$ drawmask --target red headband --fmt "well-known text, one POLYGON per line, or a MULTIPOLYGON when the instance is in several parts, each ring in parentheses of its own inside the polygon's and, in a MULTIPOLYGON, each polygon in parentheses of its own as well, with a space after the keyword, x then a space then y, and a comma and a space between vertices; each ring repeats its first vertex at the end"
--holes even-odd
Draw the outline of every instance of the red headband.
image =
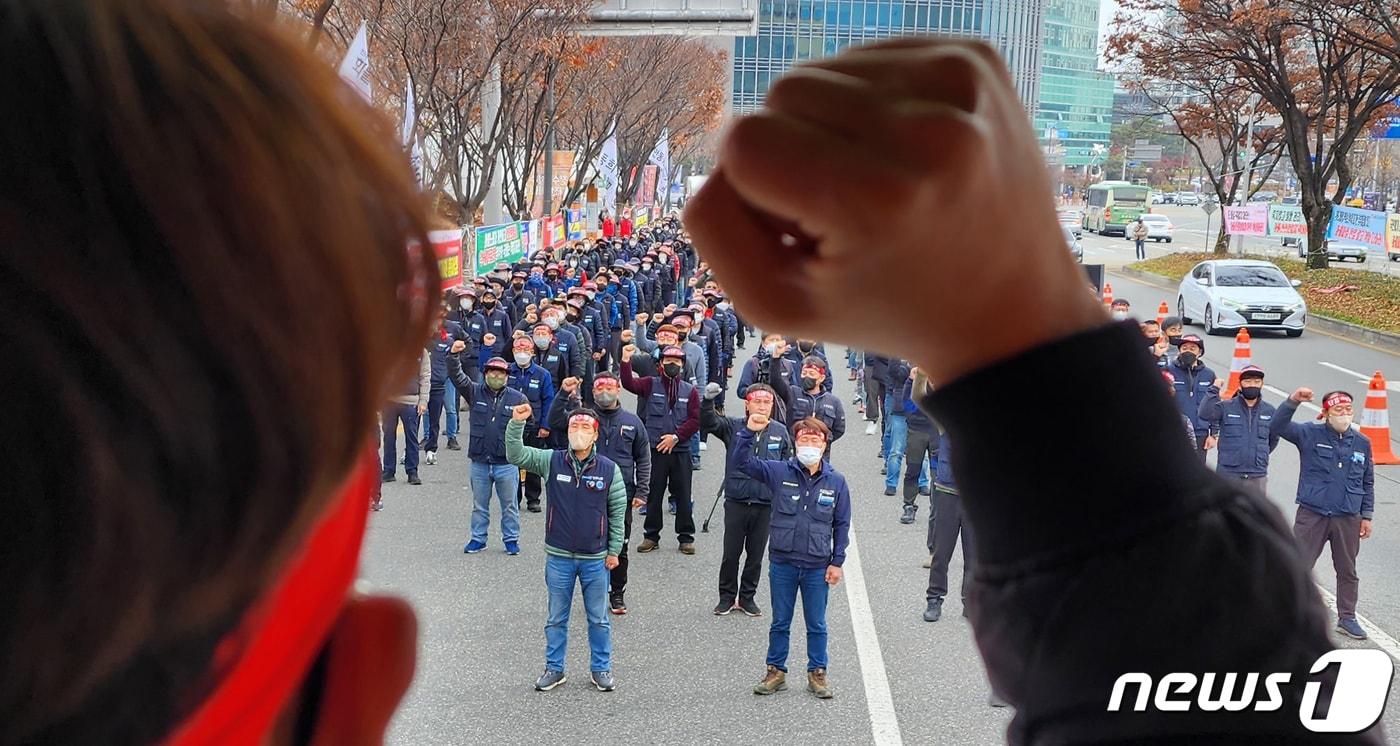
POLYGON ((593 417, 586 414, 575 414, 570 417, 568 421, 570 425, 577 423, 586 423, 596 430, 598 426, 597 420, 593 417))
POLYGON ((814 434, 820 436, 825 442, 827 435, 818 429, 809 427, 807 428, 798 428, 795 432, 795 437, 800 437, 804 434, 814 434))
POLYGON ((166 746, 192 746, 263 743, 279 713, 302 682, 340 614, 357 570, 370 499, 379 476, 377 455, 372 449, 362 460, 347 483, 325 509, 303 543, 265 595, 255 602, 239 625, 216 649, 210 670, 217 679, 212 692, 166 741, 166 746))
POLYGON ((1317 419, 1323 419, 1330 408, 1343 404, 1353 404, 1354 401, 1352 396, 1344 392, 1336 392, 1324 399, 1322 410, 1317 419))

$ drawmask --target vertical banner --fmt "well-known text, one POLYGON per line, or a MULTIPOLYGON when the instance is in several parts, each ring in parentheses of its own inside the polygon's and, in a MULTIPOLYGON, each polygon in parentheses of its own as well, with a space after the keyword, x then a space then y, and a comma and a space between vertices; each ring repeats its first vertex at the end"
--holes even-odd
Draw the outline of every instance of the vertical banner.
POLYGON ((555 214, 546 218, 545 235, 545 248, 554 248, 559 247, 565 244, 567 240, 567 235, 566 231, 567 223, 565 216, 561 214, 555 214))
POLYGON ((618 149, 616 131, 616 122, 614 122, 613 132, 605 142, 599 157, 598 167, 599 177, 599 195, 601 207, 616 217, 616 193, 619 181, 618 149))
POLYGON ((1226 232, 1232 236, 1266 236, 1268 231, 1268 206, 1259 204, 1240 206, 1226 206, 1222 208, 1226 232))
MULTIPOLYGON (((568 192, 575 163, 575 153, 571 151, 557 151, 551 155, 552 181, 549 204, 552 211, 562 210, 563 201, 568 192)), ((532 202, 531 215, 544 218, 544 191, 542 186, 545 171, 546 155, 542 153, 537 161, 531 180, 530 192, 532 202)))
POLYGON ((463 233, 461 229, 429 231, 428 236, 438 261, 443 291, 462 283, 462 269, 461 252, 463 241, 463 233))
POLYGON ((515 222, 491 226, 480 226, 475 229, 474 254, 474 273, 479 276, 491 271, 495 264, 499 262, 514 263, 524 258, 525 250, 525 236, 520 224, 515 222))
POLYGON ((420 187, 424 185, 423 158, 421 148, 415 136, 416 108, 411 77, 406 83, 406 94, 404 110, 404 118, 401 130, 401 135, 404 146, 409 149, 410 161, 416 180, 420 187))
POLYGON ((1268 235, 1276 237, 1297 237, 1305 240, 1307 235, 1307 226, 1300 205, 1293 205, 1271 204, 1269 208, 1268 221, 1268 235))
POLYGON ((1326 234, 1329 239, 1348 240, 1363 244, 1373 251, 1384 252, 1386 244, 1385 237, 1387 221, 1386 213, 1338 205, 1334 205, 1326 234))
POLYGON ((566 214, 566 240, 571 241, 581 240, 586 237, 586 225, 583 208, 577 207, 571 207, 566 214))
MULTIPOLYGON (((656 182, 665 188, 670 174, 669 133, 668 127, 663 129, 656 144, 648 158, 648 163, 657 167, 659 175, 656 182)), ((666 192, 658 196, 656 192, 656 184, 653 184, 652 192, 653 196, 648 202, 662 202, 666 200, 666 192)))
POLYGON ((1400 255, 1400 214, 1391 213, 1386 215, 1386 248, 1389 255, 1400 255))
POLYGON ((367 35, 367 25, 362 21, 338 69, 339 76, 349 84, 368 102, 372 102, 367 35))
POLYGON ((634 230, 639 229, 646 225, 650 222, 650 210, 649 206, 638 205, 633 208, 632 213, 632 219, 634 230))
POLYGON ((639 183, 636 203, 642 205, 649 205, 656 202, 656 198, 659 170, 656 165, 648 165, 643 168, 639 183))
POLYGON ((526 234, 525 250, 527 257, 535 255, 539 250, 543 248, 543 221, 541 218, 525 222, 526 234))

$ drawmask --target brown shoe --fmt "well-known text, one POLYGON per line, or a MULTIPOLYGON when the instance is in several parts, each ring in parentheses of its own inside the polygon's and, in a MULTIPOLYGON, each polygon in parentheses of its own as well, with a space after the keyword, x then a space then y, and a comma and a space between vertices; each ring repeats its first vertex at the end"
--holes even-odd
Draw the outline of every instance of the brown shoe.
POLYGON ((785 679, 785 672, 772 665, 768 665, 765 677, 753 689, 754 693, 758 695, 770 695, 787 689, 787 685, 785 679))
POLYGON ((807 689, 814 694, 817 698, 826 699, 832 698, 833 694, 828 685, 825 669, 815 669, 808 672, 808 680, 807 689))
POLYGON ((695 549, 693 543, 681 543, 679 549, 682 554, 689 555, 695 555, 695 549))
POLYGON ((658 542, 648 539, 644 539, 636 550, 640 553, 647 553, 653 551, 658 548, 658 542))

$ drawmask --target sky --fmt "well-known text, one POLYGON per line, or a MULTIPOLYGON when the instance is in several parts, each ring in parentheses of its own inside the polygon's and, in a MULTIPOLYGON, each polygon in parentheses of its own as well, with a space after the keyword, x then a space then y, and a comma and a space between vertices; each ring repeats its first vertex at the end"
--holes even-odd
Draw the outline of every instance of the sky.
POLYGON ((1117 4, 1116 0, 1100 0, 1099 27, 1099 36, 1100 64, 1103 65, 1102 53, 1104 46, 1104 41, 1107 37, 1109 25, 1117 8, 1117 4))

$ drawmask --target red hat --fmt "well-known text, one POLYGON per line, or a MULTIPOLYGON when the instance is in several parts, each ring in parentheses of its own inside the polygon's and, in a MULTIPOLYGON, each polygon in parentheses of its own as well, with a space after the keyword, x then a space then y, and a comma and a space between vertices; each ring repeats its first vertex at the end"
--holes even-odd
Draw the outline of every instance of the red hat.
POLYGON ((1252 378, 1263 379, 1265 376, 1263 369, 1255 365, 1248 365, 1240 370, 1240 379, 1252 378))
POLYGON ((597 286, 595 282, 591 281, 587 281, 582 284, 582 288, 585 290, 597 290, 597 286))
POLYGON ((584 308, 585 303, 582 299, 575 297, 571 297, 565 302, 568 307, 580 310, 584 308))
POLYGON ((509 365, 502 357, 491 357, 486 363, 484 367, 484 371, 496 370, 508 373, 509 371, 509 365))
POLYGON ((512 343, 512 348, 513 350, 518 348, 532 350, 534 349, 533 340, 527 336, 515 337, 512 343))
POLYGON ((673 345, 663 348, 661 356, 663 358, 669 357, 685 359, 685 353, 684 349, 678 346, 673 345))
POLYGON ((1183 345, 1190 343, 1197 345, 1203 356, 1205 352, 1205 345, 1203 340, 1200 336, 1193 334, 1189 335, 1184 335, 1181 339, 1178 348, 1183 345))
POLYGON ((559 266, 557 262, 551 262, 546 265, 546 271, 559 271, 559 266))

